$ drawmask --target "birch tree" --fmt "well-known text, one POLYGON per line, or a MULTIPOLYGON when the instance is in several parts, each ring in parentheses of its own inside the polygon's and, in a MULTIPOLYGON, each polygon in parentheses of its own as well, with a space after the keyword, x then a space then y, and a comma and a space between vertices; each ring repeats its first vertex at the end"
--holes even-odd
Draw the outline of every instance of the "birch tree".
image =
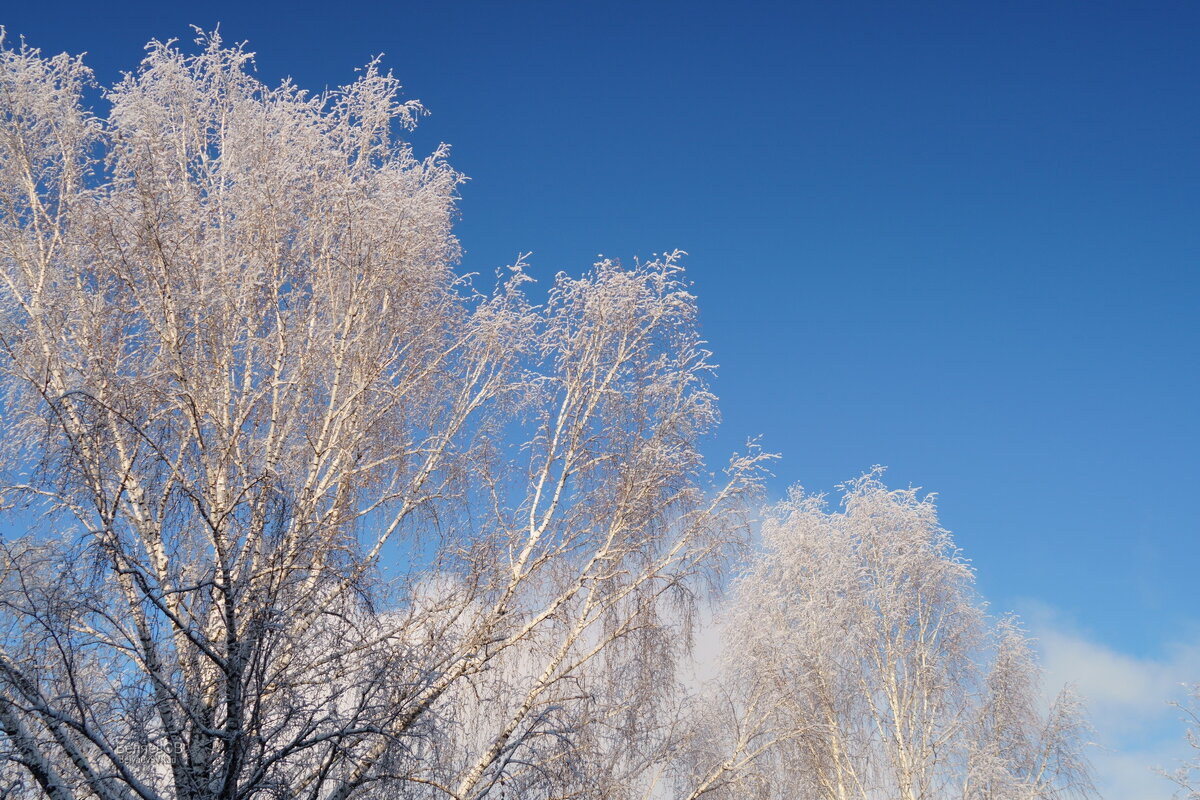
POLYGON ((769 514, 763 529, 764 550, 737 584, 734 604, 728 615, 728 662, 724 681, 750 700, 737 707, 738 728, 752 733, 715 749, 725 761, 693 757, 692 780, 707 768, 713 791, 730 796, 822 799, 1049 798, 1090 795, 1089 769, 1083 753, 1087 728, 1078 702, 1068 690, 1043 714, 1039 673, 1027 639, 1014 619, 990 622, 973 590, 973 573, 938 520, 933 500, 912 490, 888 491, 876 470, 846 485, 840 512, 827 511, 823 498, 796 490, 769 514), (739 789, 739 770, 755 775, 755 792, 739 789))
POLYGON ((27 535, 6 537, 0 560, 0 738, 9 796, 75 800, 406 797, 623 797, 664 742, 673 662, 687 638, 694 598, 742 536, 745 501, 757 490, 763 455, 754 449, 733 459, 722 481, 710 482, 697 446, 718 419, 705 379, 710 369, 677 253, 627 267, 606 260, 582 277, 559 276, 539 306, 520 262, 487 291, 454 270, 459 250, 450 228, 459 176, 443 148, 419 158, 399 136, 422 112, 373 61, 346 87, 311 96, 287 81, 272 89, 251 75, 251 53, 201 33, 194 49, 152 41, 142 66, 102 93, 107 112, 92 112, 83 100, 93 80, 82 60, 0 40, 0 344, 5 450, 3 493, 9 528, 28 523, 27 535))

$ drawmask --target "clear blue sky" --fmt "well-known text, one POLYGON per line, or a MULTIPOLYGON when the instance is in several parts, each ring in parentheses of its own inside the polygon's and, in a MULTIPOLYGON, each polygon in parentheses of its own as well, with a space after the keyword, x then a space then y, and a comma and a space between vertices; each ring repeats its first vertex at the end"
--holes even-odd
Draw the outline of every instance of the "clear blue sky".
POLYGON ((248 39, 268 83, 288 74, 310 89, 347 81, 356 67, 378 52, 432 113, 414 137, 419 150, 450 141, 455 165, 470 176, 461 202, 465 268, 486 273, 531 249, 535 276, 584 269, 598 253, 626 258, 682 247, 702 306, 704 330, 722 366, 717 384, 726 420, 714 456, 755 435, 783 455, 774 492, 793 482, 825 491, 876 463, 891 465, 890 481, 938 490, 945 520, 979 570, 981 586, 996 608, 1043 602, 1107 647, 1154 659, 1173 642, 1200 641, 1198 326, 1200 231, 1200 5, 1194 2, 792 3, 551 3, 10 3, 0 21, 46 51, 84 51, 104 82, 136 64, 147 38, 190 37, 187 25, 220 26, 228 39, 248 39))

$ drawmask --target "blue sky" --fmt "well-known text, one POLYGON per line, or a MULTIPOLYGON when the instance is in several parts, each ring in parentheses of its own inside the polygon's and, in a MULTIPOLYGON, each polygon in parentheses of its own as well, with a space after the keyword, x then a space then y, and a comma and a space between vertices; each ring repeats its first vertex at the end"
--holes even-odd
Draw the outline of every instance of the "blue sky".
MULTIPOLYGON (((1073 641, 1051 671, 1073 681, 1102 653, 1157 682, 1146 703, 1158 703, 1175 680, 1200 680, 1200 614, 1196 585, 1200 548, 1195 501, 1200 480, 1198 390, 1200 211, 1200 4, 1183 2, 825 3, 452 3, 377 4, 229 3, 9 4, 0 22, 47 51, 85 51, 103 82, 134 65, 147 38, 189 37, 188 23, 220 27, 228 39, 248 39, 268 83, 288 75, 314 90, 350 80, 353 68, 378 53, 432 113, 413 138, 420 151, 450 141, 455 165, 472 179, 461 191, 465 269, 487 273, 531 250, 535 276, 585 269, 598 253, 625 258, 685 248, 708 339, 722 366, 716 384, 726 419, 714 459, 756 434, 782 455, 774 493, 794 482, 823 491, 877 463, 890 465, 889 481, 938 491, 944 520, 979 571, 980 586, 995 608, 1023 610, 1046 642, 1073 641)), ((1131 680, 1114 666, 1115 684, 1131 680)))

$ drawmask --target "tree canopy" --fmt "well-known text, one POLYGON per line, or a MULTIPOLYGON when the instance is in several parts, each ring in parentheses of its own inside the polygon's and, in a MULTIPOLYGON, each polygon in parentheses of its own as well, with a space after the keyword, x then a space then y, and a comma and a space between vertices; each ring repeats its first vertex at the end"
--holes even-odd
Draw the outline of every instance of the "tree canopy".
POLYGON ((194 47, 151 41, 140 67, 101 92, 104 113, 88 106, 94 79, 82 60, 0 40, 0 347, 4 448, 0 497, 9 519, 0 555, 0 786, 9 798, 185 800, 402 798, 613 798, 682 795, 857 797, 1058 797, 1064 775, 1082 775, 1073 709, 1058 705, 1044 724, 1036 705, 1036 669, 1015 623, 992 629, 970 591, 971 576, 925 500, 884 490, 872 475, 852 486, 845 515, 830 516, 800 496, 772 512, 763 551, 744 568, 724 623, 738 648, 714 687, 726 700, 711 704, 679 678, 701 602, 745 552, 769 457, 751 443, 715 479, 700 450, 720 416, 708 382, 712 369, 678 251, 628 265, 605 259, 578 277, 560 273, 539 299, 521 262, 500 271, 493 287, 459 271, 452 225, 460 176, 443 148, 419 158, 402 138, 422 111, 375 61, 350 85, 313 95, 288 82, 269 88, 251 73, 252 54, 199 31, 194 47))

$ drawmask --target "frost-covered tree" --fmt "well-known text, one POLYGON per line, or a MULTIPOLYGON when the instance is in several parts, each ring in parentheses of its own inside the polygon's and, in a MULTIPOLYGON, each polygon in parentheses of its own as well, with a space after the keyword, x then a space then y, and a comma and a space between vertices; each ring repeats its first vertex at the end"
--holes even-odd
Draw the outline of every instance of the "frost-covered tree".
POLYGON ((1175 782, 1180 788, 1176 796, 1188 800, 1200 800, 1200 684, 1193 684, 1187 687, 1188 695, 1185 701, 1172 704, 1181 712, 1181 718, 1185 725, 1185 738, 1194 755, 1172 771, 1163 773, 1166 777, 1175 782))
POLYGON ((4 426, 3 503, 11 509, 0 559, 0 752, 7 796, 77 800, 406 797, 621 797, 638 791, 645 768, 670 741, 672 664, 687 636, 693 594, 741 535, 743 499, 757 488, 760 453, 735 458, 723 483, 711 486, 696 444, 717 422, 692 300, 674 254, 629 268, 605 260, 581 278, 558 276, 544 305, 533 304, 519 263, 494 291, 479 291, 453 268, 458 250, 450 229, 459 177, 443 149, 421 159, 397 136, 421 111, 374 62, 350 85, 318 95, 254 79, 247 51, 201 34, 194 51, 152 41, 142 66, 102 93, 107 111, 94 113, 83 100, 93 78, 80 59, 0 41, 0 372, 4 426))
POLYGON ((701 783, 722 796, 835 800, 978 798, 1005 800, 1088 796, 1091 790, 1083 738, 1087 730, 1078 702, 1065 690, 1046 713, 1041 713, 1040 675, 1026 637, 1014 620, 991 623, 973 590, 973 574, 938 521, 934 503, 914 490, 888 491, 877 470, 845 486, 841 511, 829 512, 822 499, 796 490, 769 514, 763 529, 764 550, 736 584, 734 603, 726 618, 727 662, 721 693, 734 696, 731 723, 713 726, 690 757, 684 783, 701 783))

